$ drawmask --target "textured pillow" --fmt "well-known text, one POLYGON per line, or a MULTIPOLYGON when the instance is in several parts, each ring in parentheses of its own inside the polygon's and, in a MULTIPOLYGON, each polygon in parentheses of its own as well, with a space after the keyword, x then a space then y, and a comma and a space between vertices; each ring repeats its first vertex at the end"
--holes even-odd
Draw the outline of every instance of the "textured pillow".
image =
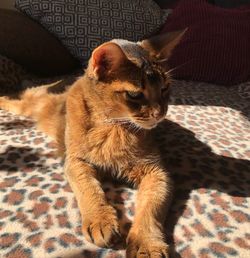
POLYGON ((5 56, 19 64, 30 72, 40 75, 49 76, 67 73, 75 69, 80 66, 78 60, 72 56, 66 48, 52 35, 41 26, 24 15, 16 11, 0 9, 0 54, 5 56))
POLYGON ((229 8, 236 7, 243 5, 249 4, 250 2, 250 0, 214 0, 214 4, 218 5, 219 6, 228 8, 229 6, 229 8))
POLYGON ((175 49, 169 61, 170 68, 176 68, 173 72, 174 78, 210 82, 227 85, 233 85, 250 79, 250 9, 225 9, 212 5, 202 0, 181 0, 178 4, 169 17, 164 26, 161 33, 187 28, 189 28, 181 42, 175 49))
POLYGON ((21 81, 27 79, 29 75, 28 74, 21 66, 17 64, 13 61, 4 56, 0 55, 0 96, 7 94, 10 94, 15 93, 21 90, 22 90, 21 81))
POLYGON ((61 41, 70 51, 74 56, 81 60, 84 65, 88 59, 93 49, 100 44, 115 38, 121 38, 133 41, 137 41, 152 33, 164 23, 166 15, 153 0, 76 0, 53 0, 16 0, 16 7, 43 25, 48 30, 58 37, 61 41))
POLYGON ((153 0, 163 9, 168 9, 175 8, 173 7, 177 4, 178 0, 153 0))

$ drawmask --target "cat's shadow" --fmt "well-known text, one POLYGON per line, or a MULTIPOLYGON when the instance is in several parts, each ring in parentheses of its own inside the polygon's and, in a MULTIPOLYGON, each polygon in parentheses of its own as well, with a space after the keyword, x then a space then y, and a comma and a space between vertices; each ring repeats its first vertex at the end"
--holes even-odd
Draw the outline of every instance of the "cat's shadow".
MULTIPOLYGON (((174 231, 180 217, 187 216, 183 213, 188 213, 186 203, 190 198, 190 194, 196 191, 207 193, 213 192, 214 196, 216 196, 215 192, 224 193, 232 197, 250 197, 250 175, 249 171, 250 165, 250 161, 246 160, 223 156, 214 153, 210 147, 196 138, 193 132, 172 121, 165 120, 156 131, 156 138, 159 143, 161 153, 165 168, 171 175, 174 180, 175 186, 175 192, 173 201, 169 211, 166 215, 166 236, 171 248, 171 257, 181 257, 175 246, 174 231)), ((120 206, 118 210, 123 212, 125 217, 125 207, 120 206)), ((129 229, 128 226, 123 234, 124 238, 129 229)), ((131 221, 127 217, 127 226, 131 221)), ((202 198, 199 204, 202 204, 202 198)), ((125 248, 123 240, 123 248, 125 248)), ((118 193, 117 198, 120 198, 118 193)), ((119 247, 114 249, 119 249, 119 247)))
MULTIPOLYGON (((170 209, 166 217, 166 233, 172 252, 171 257, 181 257, 175 248, 174 231, 175 227, 178 222, 179 218, 183 216, 185 212, 188 212, 186 204, 194 190, 207 193, 215 190, 220 193, 224 193, 232 197, 250 197, 250 161, 246 160, 233 158, 215 154, 210 147, 197 139, 192 131, 188 130, 174 122, 167 120, 161 126, 157 137, 160 144, 161 154, 166 170, 170 172, 174 180, 175 186, 175 192, 173 201, 170 209)), ((198 204, 202 204, 202 198, 198 204)))

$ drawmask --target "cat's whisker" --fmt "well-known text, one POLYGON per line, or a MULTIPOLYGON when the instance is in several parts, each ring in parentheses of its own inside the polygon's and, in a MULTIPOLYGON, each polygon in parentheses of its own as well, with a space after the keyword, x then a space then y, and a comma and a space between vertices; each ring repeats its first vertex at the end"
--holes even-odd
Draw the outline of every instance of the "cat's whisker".
POLYGON ((171 76, 171 73, 176 70, 185 65, 194 60, 194 58, 184 63, 169 70, 164 73, 165 76, 171 76))
POLYGON ((128 124, 130 121, 131 120, 125 119, 105 119, 104 122, 112 124, 128 124))
POLYGON ((118 123, 125 122, 127 123, 131 121, 130 118, 126 117, 119 117, 117 118, 113 118, 105 119, 106 122, 114 122, 118 123))
POLYGON ((137 133, 142 129, 141 127, 137 126, 136 127, 134 132, 137 133))
POLYGON ((135 132, 136 133, 142 129, 142 127, 141 127, 135 123, 130 120, 132 119, 125 117, 126 118, 122 117, 119 117, 121 118, 116 118, 106 119, 105 122, 111 124, 117 124, 121 125, 125 124, 128 125, 129 129, 135 132))
POLYGON ((135 117, 137 119, 135 120, 146 122, 144 121, 149 121, 149 119, 147 118, 139 118, 135 117))
POLYGON ((130 118, 126 117, 120 117, 116 118, 109 118, 112 120, 130 120, 130 118))
POLYGON ((157 60, 157 63, 161 64, 168 61, 168 58, 164 58, 164 59, 157 60))
POLYGON ((130 121, 129 125, 132 130, 136 130, 134 132, 136 133, 142 129, 143 128, 138 125, 138 124, 131 122, 130 121))

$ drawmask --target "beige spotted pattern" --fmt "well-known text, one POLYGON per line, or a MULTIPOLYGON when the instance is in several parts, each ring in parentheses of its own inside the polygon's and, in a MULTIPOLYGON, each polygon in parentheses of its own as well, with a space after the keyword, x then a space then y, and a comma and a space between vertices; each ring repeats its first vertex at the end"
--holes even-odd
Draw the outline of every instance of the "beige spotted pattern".
MULTIPOLYGON (((178 81, 172 84, 172 95, 167 119, 158 129, 158 139, 164 161, 175 182, 175 196, 168 215, 166 213, 166 235, 171 247, 172 257, 197 258, 220 258, 235 257, 250 258, 250 125, 249 121, 250 113, 249 82, 229 88, 209 84, 178 81)), ((62 161, 55 157, 55 147, 51 139, 35 129, 32 121, 11 114, 0 110, 0 257, 19 258, 50 258, 61 257, 65 258, 90 257, 125 257, 122 243, 117 245, 116 250, 98 248, 85 240, 81 232, 81 224, 79 212, 72 192, 63 175, 62 161)), ((134 203, 136 191, 124 185, 112 181, 103 183, 108 200, 117 208, 123 235, 127 232, 134 214, 134 203)))

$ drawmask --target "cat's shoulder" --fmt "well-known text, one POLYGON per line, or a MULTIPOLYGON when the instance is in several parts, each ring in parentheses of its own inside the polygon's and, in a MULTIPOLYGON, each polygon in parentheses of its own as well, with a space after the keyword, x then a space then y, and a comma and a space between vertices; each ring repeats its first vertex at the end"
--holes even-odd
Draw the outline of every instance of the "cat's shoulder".
POLYGON ((82 77, 80 77, 79 79, 78 77, 78 81, 77 79, 68 90, 67 93, 67 97, 68 101, 81 100, 82 100, 84 96, 83 87, 84 82, 82 77))

